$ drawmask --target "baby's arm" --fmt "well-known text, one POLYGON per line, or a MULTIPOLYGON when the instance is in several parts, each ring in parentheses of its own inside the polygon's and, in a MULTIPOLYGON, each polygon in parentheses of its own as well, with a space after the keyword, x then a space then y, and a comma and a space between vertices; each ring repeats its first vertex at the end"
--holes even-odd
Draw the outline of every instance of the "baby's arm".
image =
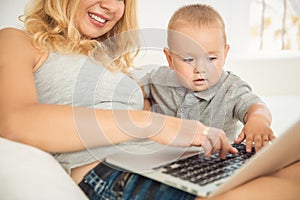
POLYGON ((251 152, 251 150, 253 142, 254 142, 255 150, 258 151, 262 147, 267 144, 268 144, 270 140, 274 139, 275 137, 271 128, 271 124, 272 118, 271 114, 268 108, 265 104, 261 103, 254 103, 249 109, 246 115, 244 120, 245 124, 241 132, 238 137, 235 141, 235 143, 239 143, 246 139, 246 146, 247 152, 251 152))

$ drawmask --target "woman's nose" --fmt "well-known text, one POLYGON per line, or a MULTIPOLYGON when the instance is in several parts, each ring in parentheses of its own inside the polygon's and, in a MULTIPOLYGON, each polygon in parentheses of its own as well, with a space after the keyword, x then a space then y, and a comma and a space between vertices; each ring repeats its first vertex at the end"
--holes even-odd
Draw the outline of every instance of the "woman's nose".
POLYGON ((116 1, 118 0, 101 0, 99 3, 100 7, 101 7, 111 12, 113 12, 117 10, 117 3, 116 1))

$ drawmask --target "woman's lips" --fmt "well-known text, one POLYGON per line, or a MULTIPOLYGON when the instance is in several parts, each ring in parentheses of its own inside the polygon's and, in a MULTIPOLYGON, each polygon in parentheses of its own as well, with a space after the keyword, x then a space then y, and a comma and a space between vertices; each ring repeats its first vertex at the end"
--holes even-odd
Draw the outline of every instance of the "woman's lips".
POLYGON ((101 15, 94 13, 89 12, 88 15, 90 20, 94 25, 99 27, 103 27, 104 25, 108 20, 107 18, 101 15))

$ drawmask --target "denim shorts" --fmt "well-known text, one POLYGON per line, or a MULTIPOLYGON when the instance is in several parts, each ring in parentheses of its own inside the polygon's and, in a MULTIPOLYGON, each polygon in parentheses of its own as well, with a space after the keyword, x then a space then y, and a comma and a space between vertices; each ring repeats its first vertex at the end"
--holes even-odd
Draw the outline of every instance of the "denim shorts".
POLYGON ((87 196, 91 200, 147 200, 194 200, 195 196, 191 194, 185 192, 158 182, 133 173, 127 172, 123 170, 112 167, 102 162, 89 172, 85 176, 79 184, 79 186, 87 196))

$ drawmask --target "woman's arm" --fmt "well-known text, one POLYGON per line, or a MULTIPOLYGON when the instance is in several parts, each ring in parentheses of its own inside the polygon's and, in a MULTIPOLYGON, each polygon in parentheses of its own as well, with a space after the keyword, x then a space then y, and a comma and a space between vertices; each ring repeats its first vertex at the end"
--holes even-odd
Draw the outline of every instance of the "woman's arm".
POLYGON ((0 136, 36 147, 49 152, 63 152, 80 150, 97 146, 120 143, 135 138, 149 138, 159 143, 178 146, 203 145, 209 154, 222 148, 220 155, 224 157, 227 152, 237 152, 229 144, 223 131, 212 129, 208 135, 203 134, 203 131, 206 127, 199 122, 161 115, 147 111, 137 111, 97 110, 89 108, 77 107, 62 105, 39 104, 33 75, 34 71, 45 61, 45 55, 36 50, 31 43, 31 39, 26 36, 23 32, 15 29, 6 29, 0 31, 0 94, 2 97, 0 99, 0 136), (211 141, 213 145, 208 145, 207 138, 211 141))
MULTIPOLYGON (((44 59, 45 55, 41 53, 34 48, 30 39, 22 31, 15 29, 3 29, 0 32, 0 93, 1 97, 0 100, 0 135, 7 138, 34 146, 44 150, 53 152, 58 151, 71 151, 83 149, 86 145, 88 146, 103 145, 104 141, 96 139, 89 143, 83 144, 80 137, 78 130, 84 126, 86 132, 81 136, 87 136, 91 134, 97 135, 100 130, 94 127, 89 114, 94 110, 81 108, 80 112, 82 113, 81 119, 74 121, 74 109, 70 106, 39 104, 34 80, 33 76, 34 70, 40 66, 44 59), (77 124, 79 120, 84 122, 77 124)), ((129 139, 129 136, 116 131, 117 128, 106 125, 105 128, 112 130, 109 140, 113 143, 118 143, 129 139)), ((105 118, 105 120, 110 121, 112 117, 107 110, 102 112, 98 111, 96 115, 100 118, 105 118)))

